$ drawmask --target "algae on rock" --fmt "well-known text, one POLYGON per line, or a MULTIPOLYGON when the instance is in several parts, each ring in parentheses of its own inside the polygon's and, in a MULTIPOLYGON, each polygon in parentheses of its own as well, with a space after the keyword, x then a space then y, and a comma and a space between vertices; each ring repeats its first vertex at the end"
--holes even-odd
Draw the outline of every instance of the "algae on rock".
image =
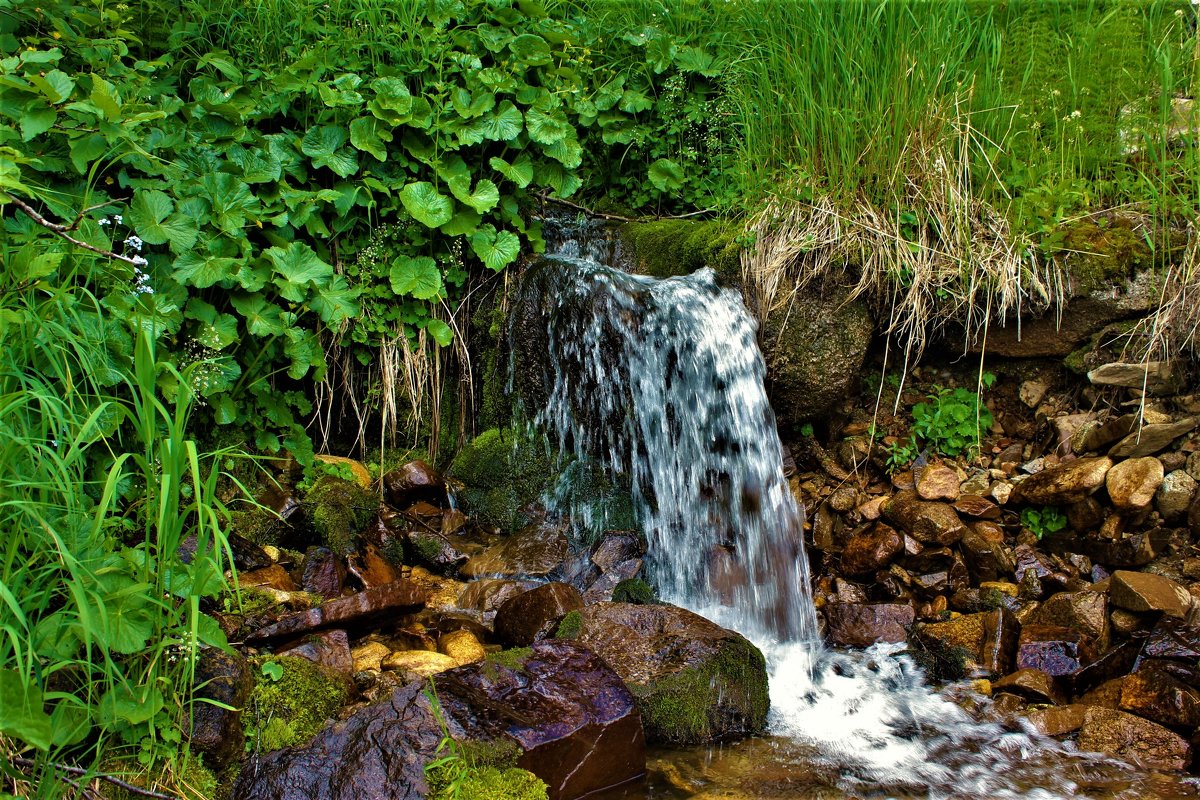
POLYGON ((281 666, 282 672, 277 681, 264 676, 259 678, 246 709, 247 736, 253 749, 267 752, 307 742, 321 730, 329 719, 333 718, 346 702, 349 696, 347 684, 341 675, 304 658, 291 656, 276 656, 272 658, 260 657, 253 662, 260 667, 269 661, 281 666))

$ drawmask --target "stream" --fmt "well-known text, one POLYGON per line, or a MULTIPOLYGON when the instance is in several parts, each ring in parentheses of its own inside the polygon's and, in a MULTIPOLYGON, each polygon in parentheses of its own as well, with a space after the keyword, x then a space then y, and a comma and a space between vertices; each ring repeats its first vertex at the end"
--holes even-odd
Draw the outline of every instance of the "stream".
MULTIPOLYGON (((783 450, 763 384, 765 366, 755 340, 756 325, 737 291, 719 287, 711 270, 660 280, 621 271, 619 247, 591 228, 548 224, 551 251, 531 277, 548 315, 545 403, 534 419, 566 459, 588 459, 632 491, 637 519, 647 538, 650 575, 661 596, 745 635, 764 652, 771 677, 771 710, 768 735, 729 745, 653 752, 645 785, 610 794, 614 798, 1074 797, 1143 798, 1200 796, 1191 778, 1151 773, 1040 735, 1027 722, 1001 721, 989 713, 989 701, 963 684, 934 689, 898 645, 879 645, 864 651, 832 651, 821 646, 802 537, 803 511, 789 490, 783 472, 783 450)), ((550 504, 580 524, 579 536, 605 527, 605 511, 580 501, 565 479, 550 504)))

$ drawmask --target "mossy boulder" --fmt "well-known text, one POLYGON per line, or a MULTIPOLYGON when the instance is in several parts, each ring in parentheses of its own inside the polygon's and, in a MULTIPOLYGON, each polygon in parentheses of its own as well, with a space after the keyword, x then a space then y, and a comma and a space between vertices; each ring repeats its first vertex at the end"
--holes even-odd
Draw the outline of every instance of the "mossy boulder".
POLYGON ((724 286, 740 285, 741 271, 740 259, 742 247, 738 241, 740 229, 732 224, 721 221, 664 220, 652 222, 637 222, 624 225, 620 230, 621 240, 639 272, 660 278, 689 274, 704 267, 712 268, 724 286))
POLYGON ((349 691, 344 676, 304 658, 289 656, 259 657, 253 662, 260 672, 264 664, 275 664, 279 669, 268 667, 267 672, 279 674, 277 680, 264 673, 259 678, 245 710, 248 736, 253 750, 267 752, 308 742, 326 725, 348 701, 349 691))
POLYGON ((851 390, 858 377, 874 332, 874 320, 864 301, 849 298, 849 289, 830 286, 820 290, 811 290, 767 314, 759 336, 767 366, 768 392, 782 429, 798 429, 800 425, 822 414, 851 394, 851 390))
POLYGON ((367 526, 378 511, 379 499, 375 494, 353 481, 331 475, 324 475, 314 484, 305 497, 305 506, 313 527, 324 545, 337 554, 341 555, 353 551, 357 537, 367 526))
POLYGON ((548 800, 547 785, 533 773, 516 767, 501 768, 492 766, 476 767, 465 762, 463 768, 457 772, 445 771, 445 776, 436 782, 431 776, 431 790, 428 796, 431 800, 548 800))
POLYGON ((637 699, 648 741, 678 746, 735 739, 763 731, 769 706, 768 679, 763 654, 745 638, 683 608, 667 605, 639 605, 619 603, 598 603, 579 610, 578 620, 564 621, 565 633, 575 633, 575 640, 597 652, 618 673, 637 699))
POLYGON ((530 523, 532 518, 526 509, 552 487, 554 480, 553 466, 543 441, 505 429, 491 429, 482 433, 462 448, 450 465, 448 474, 465 485, 458 495, 472 514, 506 531, 513 531, 530 523))

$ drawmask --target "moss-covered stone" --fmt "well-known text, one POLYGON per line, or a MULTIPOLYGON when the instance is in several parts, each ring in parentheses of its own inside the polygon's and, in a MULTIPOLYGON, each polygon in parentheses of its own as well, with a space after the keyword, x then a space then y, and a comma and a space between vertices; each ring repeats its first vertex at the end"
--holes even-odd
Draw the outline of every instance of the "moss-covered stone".
POLYGON ((647 605, 659 602, 657 595, 653 587, 645 581, 639 578, 633 578, 619 582, 614 588, 612 599, 614 602, 629 603, 647 605))
POLYGON ((544 442, 530 437, 519 435, 508 429, 491 429, 482 433, 461 449, 450 465, 448 474, 463 483, 465 487, 460 495, 468 509, 477 516, 507 531, 515 530, 531 522, 523 509, 550 489, 554 481, 552 459, 548 456, 544 442))
POLYGON ((247 735, 253 748, 263 753, 307 742, 335 715, 348 700, 348 688, 343 677, 335 672, 303 658, 287 656, 263 657, 255 659, 255 666, 259 668, 269 660, 283 668, 278 681, 265 676, 259 678, 246 709, 247 735))
POLYGON ((528 647, 522 648, 513 648, 490 654, 484 660, 484 670, 489 665, 501 666, 512 670, 519 671, 523 669, 524 663, 532 654, 532 649, 528 647))
POLYGON ((555 634, 555 638, 564 639, 575 639, 580 635, 582 627, 582 620, 579 610, 568 612, 560 622, 555 634))
POLYGON ((648 739, 678 745, 706 742, 724 738, 731 725, 724 717, 736 714, 740 719, 732 726, 745 733, 764 730, 769 706, 768 683, 764 657, 754 645, 743 639, 731 639, 722 645, 717 653, 700 664, 640 685, 634 684, 630 687, 638 701, 648 739))
POLYGON ((331 475, 325 475, 319 479, 305 497, 306 505, 313 527, 324 545, 337 554, 344 554, 354 549, 356 536, 363 531, 379 509, 379 499, 374 493, 363 488, 354 482, 331 475))
POLYGON ((431 800, 548 800, 548 786, 530 771, 514 767, 507 768, 463 766, 459 769, 439 770, 429 776, 431 800))
POLYGON ((740 230, 734 225, 720 221, 664 220, 664 221, 630 223, 622 227, 620 233, 624 242, 631 252, 639 271, 660 278, 688 274, 706 266, 714 269, 723 285, 738 285, 740 281, 740 257, 742 248, 737 239, 740 230))
POLYGON ((1130 277, 1136 270, 1152 267, 1154 259, 1154 251, 1141 233, 1135 229, 1136 219, 1121 215, 1110 215, 1103 217, 1088 217, 1065 224, 1055 235, 1062 240, 1061 248, 1068 256, 1065 262, 1076 294, 1084 294, 1117 284, 1130 277))

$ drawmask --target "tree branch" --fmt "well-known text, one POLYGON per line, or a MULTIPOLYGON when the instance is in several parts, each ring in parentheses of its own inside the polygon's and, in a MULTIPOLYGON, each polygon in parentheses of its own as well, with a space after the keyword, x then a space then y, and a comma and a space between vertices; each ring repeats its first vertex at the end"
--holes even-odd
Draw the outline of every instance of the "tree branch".
POLYGON ((6 198, 36 223, 76 246, 103 256, 107 258, 118 260, 136 267, 144 266, 147 261, 139 256, 130 257, 103 250, 73 237, 69 234, 76 230, 84 217, 88 212, 122 201, 113 200, 84 209, 69 226, 51 222, 42 215, 26 202, 10 194, 5 193, 6 198))
POLYGON ((712 213, 715 209, 705 209, 678 215, 634 218, 601 212, 565 199, 550 196, 547 189, 536 196, 542 201, 555 203, 584 212, 590 216, 597 218, 630 223, 658 220, 677 220, 712 213))
MULTIPOLYGON (((132 794, 157 800, 181 800, 177 796, 159 793, 146 789, 137 786, 110 775, 104 774, 96 774, 92 775, 85 769, 62 764, 52 763, 51 767, 72 776, 87 776, 110 783, 132 794)), ((33 768, 37 765, 33 760, 21 757, 13 757, 13 764, 28 769, 33 768)), ((68 779, 68 783, 75 783, 68 779)))

